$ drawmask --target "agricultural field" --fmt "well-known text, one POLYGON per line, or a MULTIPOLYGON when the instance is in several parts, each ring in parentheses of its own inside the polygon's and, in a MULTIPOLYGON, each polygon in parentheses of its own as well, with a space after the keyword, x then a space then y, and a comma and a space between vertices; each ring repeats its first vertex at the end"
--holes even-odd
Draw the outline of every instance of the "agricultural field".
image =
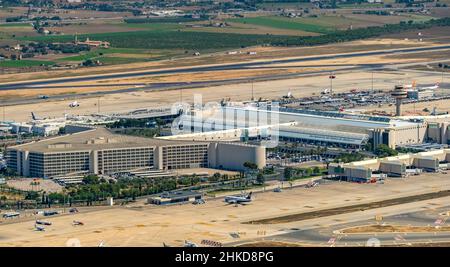
POLYGON ((47 65, 51 65, 55 63, 51 61, 33 60, 2 60, 4 61, 0 61, 0 67, 7 68, 13 68, 30 67, 47 65))
POLYGON ((430 19, 433 17, 413 14, 408 14, 396 16, 383 16, 363 14, 356 14, 348 13, 350 14, 330 15, 324 15, 292 18, 277 16, 266 16, 228 19, 228 21, 232 23, 238 23, 242 24, 264 26, 264 27, 291 30, 296 30, 310 33, 323 34, 331 33, 337 30, 343 30, 348 29, 350 25, 354 28, 358 28, 372 26, 379 26, 388 23, 392 24, 410 20, 418 22, 422 22, 430 19))
POLYGON ((307 8, 311 8, 315 5, 309 2, 286 2, 278 1, 276 2, 272 2, 260 3, 256 4, 257 7, 262 9, 269 10, 277 10, 281 8, 282 9, 294 9, 307 8))
POLYGON ((9 24, 0 24, 0 44, 1 46, 3 40, 10 40, 15 38, 16 37, 37 36, 39 35, 34 31, 34 30, 31 24, 25 23, 13 23, 9 24))
MULTIPOLYGON (((112 47, 122 48, 124 47, 138 49, 179 49, 200 51, 217 50, 266 44, 274 40, 284 40, 295 37, 283 36, 268 36, 253 34, 254 35, 231 34, 225 34, 202 32, 198 32, 192 35, 192 32, 174 31, 161 31, 156 31, 122 32, 89 34, 81 34, 77 36, 81 40, 88 38, 92 40, 100 40, 110 42, 112 47)), ((73 36, 64 35, 62 36, 42 36, 26 38, 18 38, 24 40, 49 43, 58 42, 69 42, 73 40, 73 36)))
POLYGON ((91 14, 91 11, 59 11, 52 15, 70 18, 46 27, 49 31, 59 33, 47 35, 38 34, 29 23, 0 23, 0 46, 7 45, 25 44, 31 42, 54 43, 66 43, 73 42, 75 36, 82 41, 86 39, 109 42, 112 46, 107 49, 100 49, 92 48, 91 51, 74 54, 64 53, 36 55, 32 60, 27 60, 22 63, 6 61, 2 62, 1 66, 12 68, 20 68, 32 66, 50 65, 56 62, 61 65, 75 63, 79 64, 86 60, 98 60, 104 65, 135 63, 183 57, 192 57, 197 51, 202 54, 222 51, 226 50, 268 45, 308 45, 323 44, 324 40, 312 41, 307 38, 314 37, 321 39, 322 35, 333 35, 336 31, 345 30, 351 26, 355 28, 381 25, 385 23, 396 23, 409 20, 420 21, 429 20, 429 16, 407 14, 396 16, 382 16, 363 14, 354 14, 347 10, 336 14, 329 12, 312 16, 291 18, 280 16, 263 16, 259 13, 253 14, 249 17, 237 18, 222 17, 209 20, 205 17, 197 19, 183 18, 135 18, 123 16, 104 18, 102 13, 95 13, 96 19, 74 19, 76 14, 91 14), (215 26, 221 23, 225 26, 215 26))
POLYGON ((263 17, 256 17, 240 18, 230 19, 229 22, 234 22, 246 24, 251 24, 275 28, 294 30, 299 30, 307 32, 317 33, 324 34, 334 31, 331 25, 327 25, 322 23, 317 23, 321 21, 317 18, 288 18, 277 16, 265 16, 263 17))

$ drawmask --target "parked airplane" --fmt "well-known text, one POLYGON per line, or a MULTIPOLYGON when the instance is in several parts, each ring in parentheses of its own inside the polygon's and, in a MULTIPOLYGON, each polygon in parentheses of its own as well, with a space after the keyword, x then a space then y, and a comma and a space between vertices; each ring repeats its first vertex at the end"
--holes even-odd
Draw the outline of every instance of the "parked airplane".
POLYGON ((228 203, 229 204, 239 204, 248 203, 252 201, 251 196, 252 196, 252 192, 251 192, 246 196, 226 196, 224 200, 224 202, 228 203))
POLYGON ((79 103, 76 101, 75 101, 71 103, 70 102, 69 107, 74 108, 75 107, 79 107, 79 103))
POLYGON ((11 212, 3 214, 3 218, 15 218, 20 216, 20 213, 16 212, 11 212))
POLYGON ((59 214, 59 212, 57 211, 44 211, 43 215, 46 216, 51 216, 59 214))
POLYGON ((436 82, 438 83, 434 83, 436 84, 432 86, 421 87, 418 89, 425 90, 434 90, 439 88, 439 82, 436 82))
POLYGON ((46 225, 49 226, 53 224, 50 222, 40 220, 36 220, 36 224, 42 225, 46 225))

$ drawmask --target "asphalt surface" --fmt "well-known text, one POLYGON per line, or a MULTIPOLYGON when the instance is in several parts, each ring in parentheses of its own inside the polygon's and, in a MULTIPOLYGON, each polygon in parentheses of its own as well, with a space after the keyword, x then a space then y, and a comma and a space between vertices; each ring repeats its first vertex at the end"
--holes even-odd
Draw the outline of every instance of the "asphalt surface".
POLYGON ((443 46, 408 48, 374 51, 339 54, 307 57, 286 59, 251 62, 238 63, 210 66, 203 66, 187 68, 142 71, 138 72, 127 73, 101 74, 93 76, 83 76, 57 79, 53 80, 33 81, 26 82, 28 81, 0 85, 0 90, 28 89, 37 86, 43 86, 53 84, 59 84, 71 82, 83 82, 109 79, 130 78, 151 75, 157 75, 200 72, 218 71, 229 70, 236 70, 261 66, 269 66, 272 64, 277 64, 294 63, 318 60, 338 59, 378 55, 385 55, 411 53, 426 52, 445 50, 450 49, 450 45, 443 45, 443 46))
MULTIPOLYGON (((282 234, 264 238, 257 239, 252 241, 257 242, 261 241, 270 242, 270 241, 277 242, 297 243, 315 246, 367 246, 373 240, 380 242, 380 246, 409 246, 415 244, 446 242, 450 242, 450 232, 441 232, 433 231, 425 233, 369 233, 347 234, 336 232, 337 231, 346 228, 364 225, 372 225, 377 223, 390 225, 427 226, 434 227, 437 219, 449 218, 439 214, 439 213, 448 211, 450 207, 446 206, 433 210, 424 210, 412 212, 408 212, 384 217, 381 222, 377 222, 373 219, 360 221, 356 222, 339 224, 328 227, 320 227, 312 229, 302 230, 292 228, 284 230, 282 234)), ((241 244, 237 241, 235 245, 241 244)), ((447 223, 442 225, 449 225, 447 223)))
MULTIPOLYGON (((319 75, 325 73, 329 73, 329 71, 321 70, 323 71, 314 71, 299 73, 278 74, 269 76, 265 75, 251 78, 241 78, 209 81, 189 82, 174 82, 142 84, 143 83, 129 84, 125 84, 128 86, 132 85, 132 87, 110 91, 101 91, 73 94, 61 94, 50 96, 46 99, 37 98, 35 97, 29 98, 23 97, 19 99, 8 99, 0 100, 0 104, 5 105, 30 104, 47 100, 76 99, 87 97, 99 96, 114 93, 128 93, 138 91, 143 91, 181 89, 197 88, 230 84, 234 84, 253 81, 257 82, 262 81, 282 79, 319 75)), ((360 71, 366 69, 371 69, 382 68, 384 65, 376 64, 367 64, 363 65, 359 65, 342 68, 334 73, 338 73, 346 71, 360 71)), ((41 85, 27 88, 28 90, 45 88, 48 89, 54 88, 56 90, 63 88, 90 87, 99 85, 68 86, 62 85, 41 85)), ((101 85, 104 86, 116 86, 115 84, 113 85, 101 85)), ((0 90, 8 90, 6 89, 2 89, 0 84, 0 90)))

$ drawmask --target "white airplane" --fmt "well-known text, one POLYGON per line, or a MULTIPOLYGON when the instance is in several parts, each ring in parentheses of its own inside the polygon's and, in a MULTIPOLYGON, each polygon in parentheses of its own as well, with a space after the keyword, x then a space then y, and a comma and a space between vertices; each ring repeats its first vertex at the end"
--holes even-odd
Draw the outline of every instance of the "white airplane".
POLYGON ((75 101, 71 103, 70 102, 69 107, 73 108, 74 107, 78 107, 79 105, 80 104, 76 101, 75 101))
POLYGON ((439 82, 435 83, 435 84, 436 85, 424 87, 420 87, 419 89, 426 90, 434 90, 439 88, 439 82))
POLYGON ((229 204, 239 204, 248 203, 252 201, 251 196, 252 196, 252 192, 251 191, 248 195, 244 196, 226 196, 224 200, 224 202, 228 203, 229 204))

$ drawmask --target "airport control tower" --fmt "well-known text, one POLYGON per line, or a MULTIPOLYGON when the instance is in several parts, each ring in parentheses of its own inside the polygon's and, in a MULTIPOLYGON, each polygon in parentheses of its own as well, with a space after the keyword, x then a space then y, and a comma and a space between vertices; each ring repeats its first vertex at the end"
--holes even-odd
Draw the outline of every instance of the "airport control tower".
POLYGON ((396 85, 394 90, 392 93, 392 98, 393 96, 396 100, 396 116, 401 116, 401 109, 402 99, 403 99, 407 97, 407 93, 403 86, 404 85, 396 85))

